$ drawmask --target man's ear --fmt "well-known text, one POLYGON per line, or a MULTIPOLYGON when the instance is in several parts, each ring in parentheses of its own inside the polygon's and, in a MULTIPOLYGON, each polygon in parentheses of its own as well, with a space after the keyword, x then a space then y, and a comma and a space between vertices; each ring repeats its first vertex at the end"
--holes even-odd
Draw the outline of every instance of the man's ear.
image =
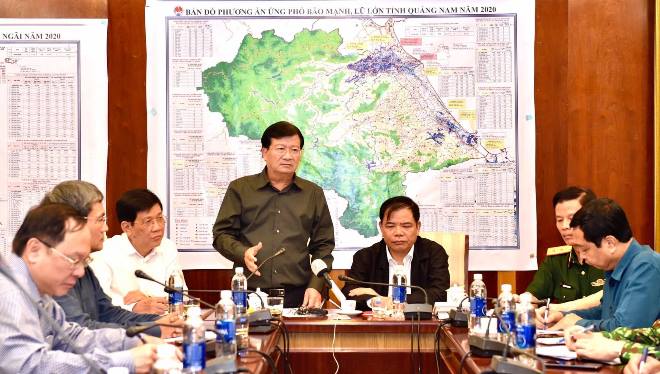
POLYGON ((607 247, 606 247, 609 253, 611 254, 615 251, 617 247, 618 241, 615 237, 611 235, 608 235, 603 238, 603 241, 605 241, 607 247))
POLYGON ((44 253, 42 250, 44 246, 38 239, 34 238, 30 238, 26 243, 23 253, 22 257, 26 262, 30 264, 34 264, 39 261, 39 260, 44 253))
POLYGON ((126 233, 128 236, 130 231, 131 233, 133 228, 131 223, 127 221, 122 221, 120 224, 120 226, 122 230, 122 232, 126 233))

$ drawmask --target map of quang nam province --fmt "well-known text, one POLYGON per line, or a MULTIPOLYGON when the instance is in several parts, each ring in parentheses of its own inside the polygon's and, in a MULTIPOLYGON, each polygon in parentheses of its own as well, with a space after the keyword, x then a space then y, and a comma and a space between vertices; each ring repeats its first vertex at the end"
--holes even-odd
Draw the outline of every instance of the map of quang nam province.
POLYGON ((305 136, 305 152, 298 174, 328 190, 332 190, 347 201, 347 207, 338 221, 345 228, 355 230, 366 238, 378 235, 377 223, 379 206, 388 197, 406 194, 404 182, 406 174, 440 169, 478 159, 484 162, 500 162, 508 159, 505 149, 496 155, 482 146, 477 132, 464 129, 446 107, 425 74, 422 62, 405 51, 395 33, 392 18, 382 25, 366 19, 361 21, 362 30, 350 40, 344 40, 338 30, 328 31, 303 29, 289 42, 278 36, 274 30, 263 31, 259 36, 245 35, 234 59, 229 62, 222 62, 203 71, 201 88, 209 99, 209 110, 220 113, 224 118, 230 136, 244 135, 251 139, 260 139, 263 130, 271 123, 285 119, 297 125, 305 136), (347 49, 352 53, 339 53, 347 49))

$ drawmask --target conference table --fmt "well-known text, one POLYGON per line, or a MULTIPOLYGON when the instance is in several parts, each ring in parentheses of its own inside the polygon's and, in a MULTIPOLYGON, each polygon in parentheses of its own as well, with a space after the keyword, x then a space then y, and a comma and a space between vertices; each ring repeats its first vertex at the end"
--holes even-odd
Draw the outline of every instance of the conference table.
MULTIPOLYGON (((215 342, 210 340, 207 344, 207 368, 206 373, 225 372, 229 367, 234 366, 240 369, 244 369, 253 374, 264 374, 272 372, 271 367, 264 357, 257 353, 248 351, 247 353, 239 355, 236 359, 233 364, 214 360, 215 354, 215 342)), ((273 360, 276 367, 281 359, 280 349, 278 343, 281 337, 281 330, 275 328, 265 333, 251 333, 249 337, 250 345, 250 350, 256 350, 262 352, 267 355, 273 360)), ((213 320, 209 319, 204 321, 208 329, 213 329, 215 324, 213 320)))
MULTIPOLYGON (((468 332, 467 328, 457 328, 444 326, 440 335, 441 342, 440 349, 442 360, 446 366, 452 373, 458 373, 461 359, 470 351, 468 341, 468 332)), ((471 356, 465 360, 463 367, 463 371, 469 373, 478 373, 489 369, 491 359, 484 357, 477 357, 471 356)), ((589 371, 581 370, 573 370, 547 369, 547 373, 578 373, 582 374, 586 373, 615 374, 623 372, 623 365, 616 366, 608 365, 604 365, 598 370, 589 371)))
MULTIPOLYGON (((295 373, 334 373, 339 365, 339 373, 375 373, 373 374, 418 372, 425 373, 458 373, 461 360, 465 356, 462 371, 468 373, 479 373, 489 369, 490 358, 466 356, 469 351, 467 328, 459 328, 443 325, 437 320, 427 320, 422 322, 373 320, 368 316, 355 316, 346 319, 318 318, 284 318, 289 342, 289 361, 295 373), (438 355, 436 356, 436 335, 438 339, 438 355)), ((596 372, 603 374, 614 374, 622 372, 623 366, 610 366, 606 365, 596 372)), ((547 373, 570 373, 579 371, 572 371, 549 369, 547 373)), ((284 372, 285 360, 279 359, 278 372, 284 372)), ((280 336, 278 346, 284 348, 284 336, 280 336)))

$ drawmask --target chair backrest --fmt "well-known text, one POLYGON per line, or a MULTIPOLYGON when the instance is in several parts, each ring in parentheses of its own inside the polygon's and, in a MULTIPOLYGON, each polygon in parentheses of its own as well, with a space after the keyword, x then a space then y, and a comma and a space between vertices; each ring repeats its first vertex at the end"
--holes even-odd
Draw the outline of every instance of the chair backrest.
POLYGON ((454 232, 420 232, 419 236, 432 240, 443 246, 449 257, 450 285, 456 284, 463 285, 467 290, 468 270, 469 238, 468 234, 454 232))

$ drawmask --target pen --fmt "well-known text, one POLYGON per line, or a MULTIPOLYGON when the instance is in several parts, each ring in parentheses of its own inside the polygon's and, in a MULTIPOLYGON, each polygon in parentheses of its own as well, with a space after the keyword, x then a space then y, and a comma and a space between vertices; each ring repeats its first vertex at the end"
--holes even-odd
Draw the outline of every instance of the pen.
POLYGON ((544 315, 544 329, 547 329, 547 321, 549 310, 550 302, 550 298, 548 298, 546 304, 546 309, 544 315))
MULTIPOLYGON (((575 333, 584 333, 593 331, 595 327, 594 325, 589 325, 581 331, 575 333)), ((576 342, 577 340, 573 334, 572 333, 570 337, 572 342, 576 342)))
POLYGON ((648 347, 645 347, 643 350, 641 359, 639 364, 638 371, 639 374, 643 374, 643 371, 645 367, 647 358, 648 356, 648 347))
POLYGON ((586 327, 585 327, 583 331, 582 331, 583 333, 588 332, 590 332, 594 330, 595 326, 596 325, 590 325, 586 327))

